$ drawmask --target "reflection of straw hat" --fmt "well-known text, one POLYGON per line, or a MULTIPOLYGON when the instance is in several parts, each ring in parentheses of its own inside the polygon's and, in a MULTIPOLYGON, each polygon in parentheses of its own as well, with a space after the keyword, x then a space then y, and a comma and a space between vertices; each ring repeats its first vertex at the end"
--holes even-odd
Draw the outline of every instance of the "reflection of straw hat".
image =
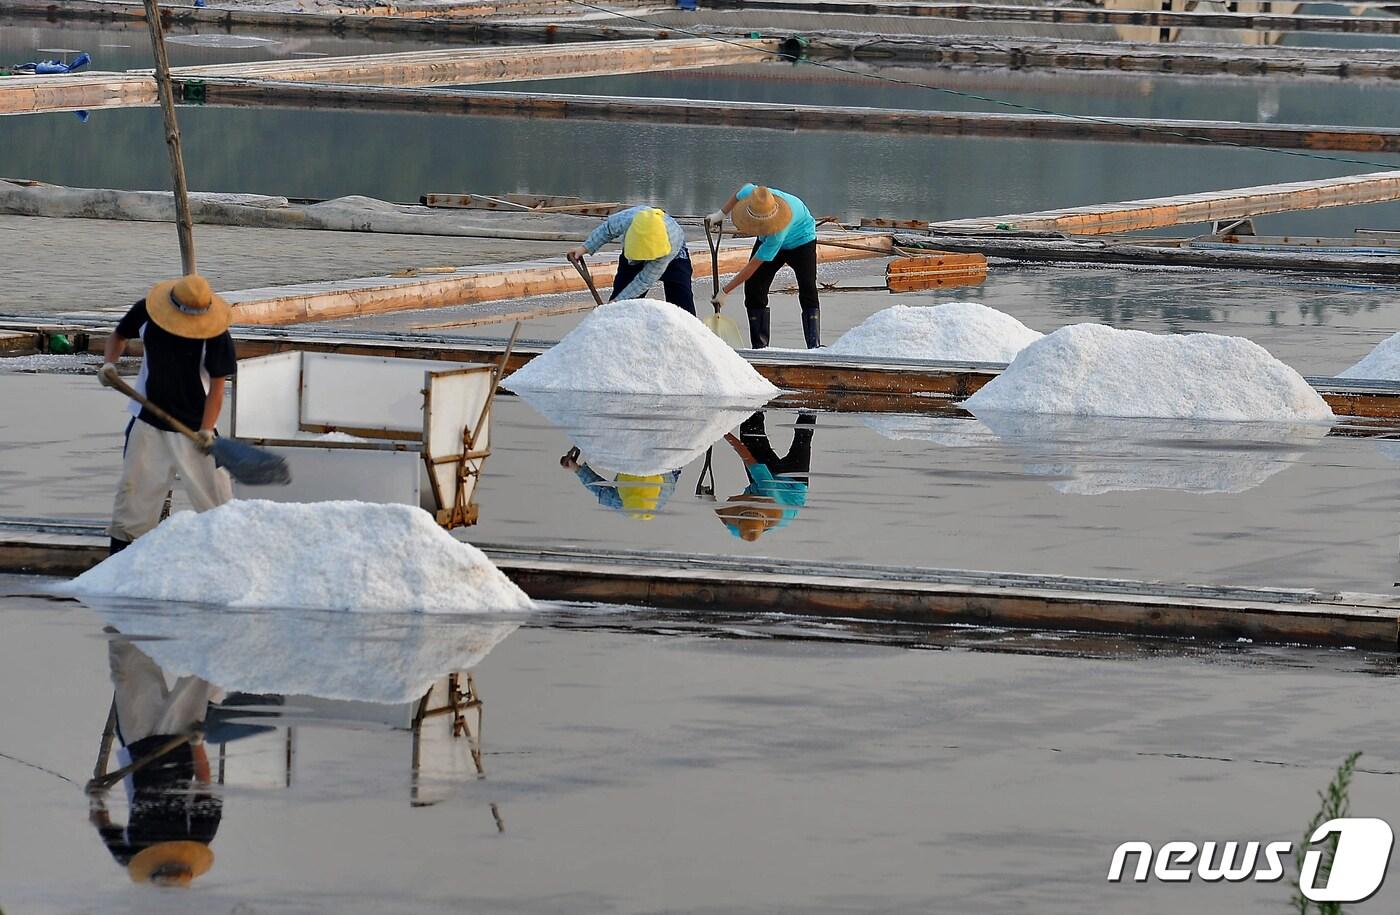
POLYGON ((783 519, 783 511, 771 498, 759 496, 740 494, 729 498, 726 505, 715 510, 730 533, 746 541, 756 541, 763 533, 777 525, 783 519))
POLYGON ((196 273, 178 279, 158 283, 147 293, 146 302, 149 317, 162 329, 177 336, 194 339, 209 339, 222 334, 230 325, 232 316, 229 304, 214 293, 206 280, 196 273))
POLYGON ((157 843, 143 850, 133 857, 128 865, 128 872, 133 882, 142 883, 148 882, 166 886, 188 886, 194 878, 207 872, 212 866, 214 855, 208 845, 199 842, 182 840, 157 843))
POLYGON ((625 234, 623 242, 623 256, 630 261, 651 261, 671 254, 671 244, 667 231, 662 210, 654 208, 640 210, 633 218, 625 234))
POLYGON ((760 186, 747 196, 737 202, 731 213, 732 222, 738 231, 743 234, 758 236, 766 236, 776 234, 786 228, 792 219, 792 211, 787 201, 775 194, 768 187, 760 186))

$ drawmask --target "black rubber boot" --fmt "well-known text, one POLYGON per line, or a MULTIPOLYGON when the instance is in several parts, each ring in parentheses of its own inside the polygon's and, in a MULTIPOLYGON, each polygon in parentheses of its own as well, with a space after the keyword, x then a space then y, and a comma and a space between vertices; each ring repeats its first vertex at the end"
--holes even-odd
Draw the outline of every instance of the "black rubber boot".
POLYGON ((820 312, 815 310, 810 311, 804 310, 801 317, 803 330, 807 348, 811 349, 820 347, 820 312))
POLYGON ((117 553, 123 550, 130 545, 130 541, 121 540, 114 538, 110 538, 109 549, 109 556, 117 553))
POLYGON ((770 331, 770 310, 767 306, 761 310, 748 312, 748 317, 751 346, 754 350, 768 347, 770 331))

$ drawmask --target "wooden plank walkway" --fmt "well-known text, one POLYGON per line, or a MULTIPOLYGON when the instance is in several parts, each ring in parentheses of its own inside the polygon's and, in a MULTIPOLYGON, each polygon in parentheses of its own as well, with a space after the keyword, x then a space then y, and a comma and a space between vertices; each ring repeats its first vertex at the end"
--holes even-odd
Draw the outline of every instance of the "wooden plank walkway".
POLYGON ((318 84, 213 79, 205 81, 208 104, 239 107, 324 108, 395 112, 404 111, 459 115, 740 126, 750 128, 955 136, 1001 137, 1179 144, 1222 142, 1262 147, 1375 153, 1400 152, 1400 128, 1382 128, 1109 117, 1088 119, 1051 115, 966 112, 724 101, 420 88, 338 86, 318 84))
MULTIPOLYGON (((560 259, 463 267, 446 274, 372 277, 238 291, 224 295, 234 306, 235 322, 240 324, 279 325, 510 300, 555 293, 584 291, 587 287, 572 266, 560 259)), ((818 245, 818 259, 824 262, 874 257, 889 253, 891 236, 867 233, 846 233, 822 238, 841 241, 856 248, 818 245)), ((721 246, 720 273, 736 273, 749 258, 752 241, 740 241, 721 246)), ((615 272, 616 259, 590 261, 590 270, 599 289, 607 288, 615 272)), ((701 276, 708 261, 708 251, 701 249, 691 251, 701 276)), ((553 312, 534 310, 536 316, 580 310, 568 304, 553 312)))
POLYGON ((229 78, 364 85, 420 86, 489 83, 561 77, 575 78, 700 68, 772 61, 779 44, 776 39, 745 39, 729 43, 701 39, 643 40, 602 43, 572 43, 551 45, 432 50, 329 58, 291 59, 174 68, 171 75, 185 79, 229 78))
POLYGON ((1288 212, 1400 200, 1400 169, 1318 180, 1251 187, 1035 212, 927 223, 929 234, 996 234, 1000 225, 1016 231, 1044 231, 1083 235, 1097 235, 1288 212))
POLYGON ((1336 32, 1358 34, 1400 34, 1400 19, 1388 15, 1370 16, 1330 16, 1302 14, 1135 10, 1053 5, 1038 6, 928 2, 874 3, 861 0, 706 0, 705 7, 716 9, 767 10, 795 13, 827 13, 866 16, 923 17, 982 22, 1034 22, 1077 25, 1141 26, 1159 28, 1197 28, 1286 32, 1336 32))
MULTIPOLYGON (((833 617, 920 626, 966 624, 1109 633, 1351 647, 1390 652, 1400 651, 1400 600, 1386 595, 1290 589, 1189 586, 1137 581, 778 560, 754 561, 736 557, 558 548, 541 549, 477 543, 499 568, 536 600, 590 601, 711 612, 718 610, 774 612, 810 619, 833 617)), ((0 572, 71 577, 100 562, 107 555, 107 539, 102 526, 81 522, 0 519, 0 572)))
POLYGON ((60 74, 40 76, 0 76, 0 115, 7 115, 146 106, 157 105, 157 87, 153 77, 134 74, 92 72, 77 74, 60 74))

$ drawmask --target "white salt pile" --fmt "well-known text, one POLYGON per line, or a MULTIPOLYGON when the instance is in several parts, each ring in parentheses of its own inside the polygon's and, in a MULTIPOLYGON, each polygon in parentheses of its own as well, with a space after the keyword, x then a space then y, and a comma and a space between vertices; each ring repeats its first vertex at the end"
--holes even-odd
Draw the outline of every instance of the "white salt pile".
POLYGON ((75 579, 65 590, 80 596, 89 594, 246 607, 289 607, 368 611, 483 612, 527 610, 532 602, 477 549, 452 537, 418 507, 351 502, 281 503, 259 501, 235 501, 205 513, 179 512, 124 550, 75 579))
POLYGON ((582 391, 718 398, 773 397, 779 390, 757 373, 745 360, 693 316, 668 303, 643 299, 619 301, 600 306, 557 344, 506 379, 504 386, 515 392, 538 391, 582 391))
POLYGON ((831 354, 948 361, 1009 362, 1025 347, 1043 336, 1010 315, 974 302, 951 302, 933 306, 896 305, 878 312, 836 340, 829 350, 831 354))
POLYGON ((1322 422, 1334 418, 1329 406, 1298 373, 1247 339, 1210 334, 1156 335, 1089 323, 1065 327, 1024 348, 1005 371, 966 401, 964 406, 985 420, 986 412, 1049 413, 1097 416, 1144 417, 1230 421, 1322 422))
POLYGON ((1400 380, 1400 332, 1380 342, 1373 350, 1357 363, 1339 373, 1336 377, 1381 380, 1400 380))

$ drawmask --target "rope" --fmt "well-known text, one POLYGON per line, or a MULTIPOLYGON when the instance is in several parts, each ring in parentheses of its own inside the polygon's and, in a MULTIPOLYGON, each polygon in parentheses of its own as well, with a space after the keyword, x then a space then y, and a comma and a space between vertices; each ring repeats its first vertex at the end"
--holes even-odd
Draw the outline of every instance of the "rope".
MULTIPOLYGON (((1149 131, 1163 135, 1181 137, 1197 143, 1225 146, 1273 154, 1360 166, 1370 169, 1391 170, 1396 168, 1395 164, 1253 145, 1222 139, 1198 136, 1187 131, 1129 123, 1105 117, 1064 113, 1011 101, 880 74, 862 72, 823 61, 805 60, 806 64, 851 76, 937 92, 970 100, 1036 114, 1149 131)), ((792 59, 782 52, 756 49, 740 41, 671 25, 665 25, 583 0, 566 0, 574 5, 633 21, 653 29, 674 32, 729 45, 759 51, 781 59, 792 59)))

